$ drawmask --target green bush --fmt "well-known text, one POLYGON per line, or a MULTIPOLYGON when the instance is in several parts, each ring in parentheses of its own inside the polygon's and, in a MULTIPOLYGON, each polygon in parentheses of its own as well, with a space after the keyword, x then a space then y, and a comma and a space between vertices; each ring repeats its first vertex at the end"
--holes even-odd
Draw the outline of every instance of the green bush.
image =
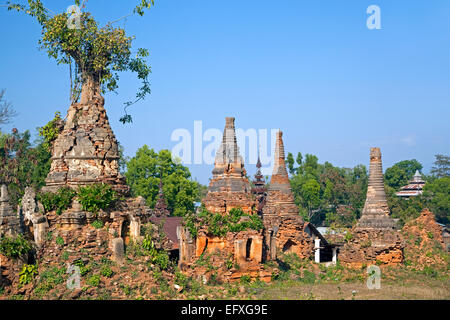
POLYGON ((98 287, 100 283, 100 275, 96 274, 98 275, 94 275, 89 278, 87 282, 90 285, 96 287, 98 287))
POLYGON ((62 121, 60 112, 56 112, 55 115, 54 119, 52 120, 44 126, 40 128, 39 129, 39 135, 43 137, 44 139, 44 145, 50 152, 52 143, 57 138, 62 128, 63 119, 62 121))
POLYGON ((19 274, 19 282, 21 285, 25 285, 31 282, 34 278, 37 273, 38 273, 36 265, 29 265, 25 264, 19 274))
POLYGON ((103 221, 99 220, 95 220, 95 221, 91 223, 93 224, 91 224, 94 228, 99 229, 103 228, 104 224, 103 221))
POLYGON ((97 213, 101 210, 105 210, 109 208, 113 204, 116 199, 116 194, 109 184, 96 184, 90 186, 80 187, 78 193, 78 197, 79 201, 83 208, 83 210, 94 213, 97 213))
POLYGON ((260 217, 255 214, 245 214, 241 208, 232 208, 228 214, 223 215, 219 213, 214 213, 208 212, 203 206, 198 214, 189 214, 184 217, 184 224, 193 237, 197 236, 199 228, 206 228, 209 234, 215 236, 224 236, 229 232, 238 232, 251 229, 256 230, 261 230, 264 226, 260 217))
POLYGON ((60 246, 64 245, 64 243, 65 243, 63 238, 60 236, 59 235, 56 239, 56 244, 60 246))
POLYGON ((103 277, 104 276, 108 278, 111 278, 114 274, 114 273, 110 267, 108 266, 103 266, 100 271, 100 273, 103 277))
POLYGON ((55 210, 59 216, 63 211, 68 209, 70 206, 74 197, 76 196, 76 191, 67 187, 58 189, 57 193, 46 192, 48 193, 42 193, 38 194, 37 198, 42 204, 44 208, 45 212, 49 212, 55 210))
POLYGON ((20 235, 14 238, 6 237, 1 238, 0 243, 0 253, 8 257, 16 258, 22 255, 25 255, 29 253, 32 247, 29 241, 25 239, 22 235, 20 235))

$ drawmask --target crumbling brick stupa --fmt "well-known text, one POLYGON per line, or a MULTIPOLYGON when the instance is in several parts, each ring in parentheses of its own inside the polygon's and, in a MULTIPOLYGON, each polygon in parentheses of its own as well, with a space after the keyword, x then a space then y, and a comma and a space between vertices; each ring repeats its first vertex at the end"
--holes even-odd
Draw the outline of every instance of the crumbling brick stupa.
POLYGON ((382 160, 380 148, 372 148, 370 154, 370 170, 368 187, 365 205, 360 218, 356 225, 352 230, 350 239, 343 247, 340 254, 340 261, 345 264, 356 266, 369 263, 374 263, 390 265, 395 265, 403 262, 403 253, 404 243, 400 233, 396 229, 396 223, 390 216, 390 211, 388 206, 384 187, 382 167, 382 160))
POLYGON ((56 191, 62 187, 76 188, 82 186, 99 183, 109 183, 116 191, 127 196, 129 189, 119 171, 119 153, 117 140, 110 126, 104 105, 104 98, 99 95, 95 95, 90 100, 72 104, 69 108, 64 126, 53 144, 51 168, 46 180, 44 191, 56 191))
MULTIPOLYGON (((180 241, 180 258, 179 263, 182 270, 198 277, 211 278, 211 273, 203 266, 199 265, 198 261, 208 255, 213 268, 220 269, 219 278, 223 281, 237 281, 243 276, 249 276, 253 279, 257 278, 263 281, 270 281, 271 273, 265 269, 262 263, 264 254, 263 237, 263 231, 254 230, 250 229, 238 232, 229 232, 224 236, 212 236, 206 227, 199 230, 195 237, 190 234, 187 228, 179 228, 178 233, 180 241)), ((228 215, 233 208, 240 209, 247 214, 257 214, 257 203, 246 175, 244 164, 237 145, 234 118, 226 118, 226 123, 222 143, 217 152, 215 160, 215 166, 212 172, 213 176, 209 185, 207 196, 202 200, 206 210, 212 214, 228 215)))
POLYGON ((268 259, 276 259, 277 252, 291 253, 295 253, 302 258, 308 258, 314 253, 314 239, 307 232, 308 223, 305 223, 299 214, 298 206, 295 203, 286 167, 284 146, 282 137, 283 133, 278 130, 277 135, 275 151, 274 167, 268 190, 268 194, 263 209, 263 219, 265 227, 265 243, 268 249, 268 259))
POLYGON ((247 213, 252 213, 258 205, 251 192, 251 186, 249 181, 246 177, 246 171, 244 167, 244 163, 239 151, 236 138, 235 127, 235 118, 227 117, 222 142, 216 154, 214 168, 212 172, 213 176, 208 187, 208 192, 203 202, 208 211, 226 214, 233 208, 240 208, 247 213))
MULTIPOLYGON (((154 212, 146 206, 145 201, 142 197, 129 198, 129 188, 126 184, 125 178, 119 173, 119 158, 118 143, 110 126, 104 105, 104 99, 100 94, 90 96, 84 95, 80 103, 75 103, 70 106, 67 116, 63 123, 63 128, 52 145, 51 168, 41 192, 57 192, 62 188, 68 187, 77 190, 81 187, 92 185, 105 184, 109 185, 121 198, 110 208, 96 213, 85 211, 75 195, 68 210, 58 213, 53 211, 44 213, 44 207, 37 201, 36 192, 30 188, 26 190, 19 213, 23 218, 22 228, 25 234, 35 242, 38 248, 37 256, 42 257, 49 253, 45 245, 46 234, 50 232, 60 235, 65 243, 78 243, 80 248, 91 250, 93 254, 105 254, 111 256, 113 260, 120 261, 123 257, 124 248, 131 240, 138 241, 142 238, 141 231, 141 224, 150 223, 150 219, 154 212), (90 225, 97 220, 103 224, 104 228, 95 229, 90 225)), ((18 229, 9 219, 4 219, 11 228, 18 229)), ((8 218, 13 215, 4 213, 8 218)), ((54 252, 54 248, 49 251, 54 252)))

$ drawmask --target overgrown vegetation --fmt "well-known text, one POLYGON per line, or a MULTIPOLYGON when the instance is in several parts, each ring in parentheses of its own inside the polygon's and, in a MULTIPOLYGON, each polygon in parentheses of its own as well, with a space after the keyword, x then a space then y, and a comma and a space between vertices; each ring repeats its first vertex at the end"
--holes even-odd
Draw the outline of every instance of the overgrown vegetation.
MULTIPOLYGON (((43 205, 45 212, 49 212, 55 210, 58 215, 69 208, 74 198, 76 197, 82 206, 83 210, 88 212, 97 213, 101 210, 106 210, 110 208, 117 199, 115 191, 107 184, 96 184, 84 187, 80 187, 77 191, 67 187, 61 188, 55 193, 49 192, 37 194, 38 199, 43 205)), ((103 226, 101 221, 95 221, 93 224, 94 227, 99 228, 103 226)))
POLYGON ((40 193, 37 195, 38 201, 40 201, 44 208, 45 212, 49 212, 55 210, 58 215, 69 208, 72 202, 73 198, 77 195, 76 191, 68 187, 64 187, 59 189, 56 193, 48 192, 44 193, 40 193))
POLYGON ((37 266, 35 265, 31 265, 25 264, 19 274, 19 283, 22 285, 26 285, 30 283, 38 273, 37 266))
POLYGON ((106 210, 111 207, 114 202, 117 198, 116 192, 112 189, 110 185, 106 184, 96 184, 84 187, 80 187, 77 193, 78 200, 82 206, 83 210, 94 213, 97 213, 101 210, 106 210))
POLYGON ((52 144, 56 139, 61 131, 63 127, 63 119, 62 121, 60 112, 56 112, 55 115, 54 119, 53 119, 44 126, 40 128, 39 129, 39 134, 44 140, 43 144, 46 149, 50 152, 51 152, 52 144))
POLYGON ((261 230, 264 226, 260 217, 256 214, 247 214, 240 208, 232 208, 228 214, 224 215, 217 213, 212 213, 208 211, 202 206, 199 212, 195 214, 188 214, 184 219, 184 224, 192 235, 195 237, 200 229, 205 229, 208 234, 215 236, 224 236, 229 232, 238 232, 251 229, 256 230, 261 230))
POLYGON ((18 237, 2 237, 0 240, 0 253, 6 256, 6 257, 17 258, 21 256, 26 255, 31 251, 32 247, 31 243, 21 235, 16 236, 18 237))

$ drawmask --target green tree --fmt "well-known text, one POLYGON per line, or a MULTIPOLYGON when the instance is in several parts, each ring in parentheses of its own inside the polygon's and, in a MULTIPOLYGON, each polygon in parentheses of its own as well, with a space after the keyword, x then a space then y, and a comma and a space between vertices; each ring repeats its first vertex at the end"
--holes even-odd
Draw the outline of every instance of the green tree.
POLYGON ((173 215, 180 216, 184 215, 188 212, 194 211, 194 202, 198 200, 199 194, 198 183, 191 180, 191 175, 188 168, 173 160, 170 151, 166 150, 162 150, 158 153, 145 145, 137 151, 135 156, 127 161, 127 168, 125 175, 133 196, 141 196, 145 198, 149 206, 154 207, 158 196, 160 179, 162 179, 164 195, 169 209, 173 215))
POLYGON ((436 160, 435 161, 430 174, 434 175, 439 178, 446 177, 450 176, 450 157, 445 155, 437 154, 439 155, 435 155, 436 160))
MULTIPOLYGON (((42 36, 39 42, 40 48, 46 51, 49 57, 55 59, 58 64, 65 64, 70 66, 71 91, 71 100, 73 104, 81 98, 81 103, 85 103, 95 97, 99 97, 104 91, 114 91, 118 89, 119 73, 129 71, 136 73, 138 78, 142 81, 142 85, 139 89, 135 101, 125 102, 125 115, 120 119, 123 123, 131 122, 131 116, 126 113, 126 108, 145 97, 151 91, 148 79, 150 72, 150 67, 145 60, 148 55, 148 50, 140 48, 135 53, 131 52, 133 37, 126 36, 124 29, 113 26, 118 20, 107 23, 104 27, 100 27, 98 23, 90 13, 80 11, 85 9, 85 1, 75 0, 74 5, 78 6, 80 12, 53 14, 51 10, 46 8, 41 0, 30 0, 15 2, 7 2, 7 9, 23 12, 36 19, 42 28, 42 36)), ((141 0, 139 6, 135 7, 132 14, 144 15, 144 9, 149 8, 154 4, 152 0, 141 0)))
POLYGON ((45 184, 45 180, 50 168, 50 161, 51 155, 42 139, 38 140, 34 146, 31 142, 31 136, 29 130, 21 133, 16 129, 13 129, 12 133, 8 134, 0 132, 0 183, 7 183, 13 206, 17 205, 24 192, 25 187, 32 186, 37 189, 41 187, 45 184))
POLYGON ((292 175, 296 173, 295 166, 294 168, 295 162, 294 158, 292 154, 292 153, 289 152, 287 158, 286 157, 286 162, 288 167, 289 173, 292 175))
POLYGON ((319 208, 320 202, 320 186, 319 184, 316 180, 312 179, 308 179, 304 185, 303 183, 302 190, 303 204, 306 209, 307 207, 309 220, 313 219, 312 218, 319 208))
POLYGON ((438 222, 445 224, 450 224, 450 177, 446 176, 435 180, 431 182, 426 183, 424 187, 424 192, 423 196, 427 199, 427 203, 428 207, 435 215, 438 222))
POLYGON ((414 160, 405 160, 397 163, 393 166, 387 169, 384 175, 385 184, 395 189, 398 189, 403 186, 407 184, 408 182, 413 176, 417 170, 421 171, 423 167, 417 160, 413 159, 414 160))

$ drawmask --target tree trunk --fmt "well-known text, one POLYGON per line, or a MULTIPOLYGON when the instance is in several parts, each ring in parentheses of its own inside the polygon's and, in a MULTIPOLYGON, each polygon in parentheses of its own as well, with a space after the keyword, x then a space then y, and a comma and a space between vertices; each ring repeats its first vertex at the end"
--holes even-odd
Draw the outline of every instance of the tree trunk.
POLYGON ((100 78, 98 74, 83 72, 82 75, 83 75, 83 79, 81 95, 80 103, 83 104, 87 104, 87 103, 95 98, 102 98, 101 94, 100 85, 100 78))

